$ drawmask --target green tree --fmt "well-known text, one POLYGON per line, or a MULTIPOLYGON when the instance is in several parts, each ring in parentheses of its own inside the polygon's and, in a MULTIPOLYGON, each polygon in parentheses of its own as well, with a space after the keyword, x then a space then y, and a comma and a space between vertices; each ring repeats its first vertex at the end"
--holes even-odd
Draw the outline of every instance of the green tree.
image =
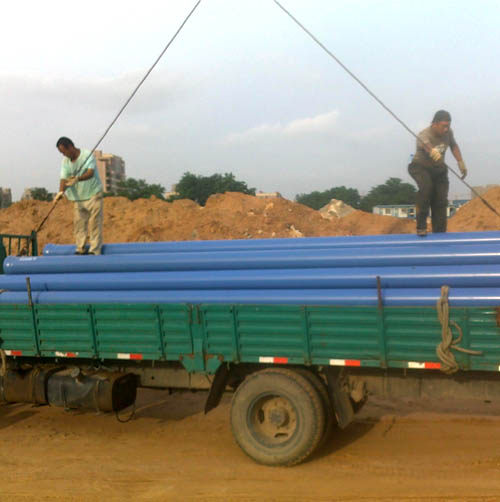
POLYGON ((344 186, 330 188, 322 192, 316 191, 306 194, 300 194, 296 195, 295 199, 297 202, 317 210, 329 203, 333 199, 341 200, 345 203, 355 208, 359 207, 361 198, 357 189, 347 188, 344 186))
POLYGON ((148 198, 153 195, 161 199, 164 199, 163 194, 165 192, 165 188, 159 184, 149 184, 143 179, 126 178, 128 179, 126 181, 118 183, 118 187, 115 195, 129 198, 131 200, 135 200, 141 198, 148 198))
POLYGON ((374 206, 379 205, 408 204, 414 204, 415 202, 416 188, 411 184, 407 183, 403 183, 401 179, 397 178, 389 178, 384 184, 373 187, 370 191, 361 201, 361 209, 365 211, 371 212, 374 206))
POLYGON ((251 195, 255 195, 255 188, 248 188, 246 182, 236 180, 232 173, 218 174, 214 174, 210 176, 195 175, 187 171, 176 185, 176 191, 178 195, 168 200, 179 199, 190 199, 203 206, 211 195, 218 193, 224 193, 229 191, 234 192, 240 192, 251 195))
POLYGON ((52 193, 48 192, 46 188, 40 187, 35 187, 30 190, 32 199, 36 200, 45 201, 52 201, 54 197, 54 193, 52 193))

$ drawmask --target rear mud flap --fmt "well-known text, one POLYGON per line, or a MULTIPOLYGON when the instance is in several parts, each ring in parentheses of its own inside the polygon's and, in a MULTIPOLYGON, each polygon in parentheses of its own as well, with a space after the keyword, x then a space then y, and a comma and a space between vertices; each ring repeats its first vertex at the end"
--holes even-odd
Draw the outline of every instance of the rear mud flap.
POLYGON ((342 374, 342 371, 335 368, 328 367, 323 369, 327 378, 328 390, 330 401, 333 406, 339 429, 344 429, 353 421, 354 415, 354 411, 350 397, 349 398, 348 388, 346 381, 342 374))
POLYGON ((222 363, 219 367, 215 374, 206 402, 204 412, 206 414, 213 409, 217 407, 220 402, 226 387, 229 377, 229 365, 222 363))

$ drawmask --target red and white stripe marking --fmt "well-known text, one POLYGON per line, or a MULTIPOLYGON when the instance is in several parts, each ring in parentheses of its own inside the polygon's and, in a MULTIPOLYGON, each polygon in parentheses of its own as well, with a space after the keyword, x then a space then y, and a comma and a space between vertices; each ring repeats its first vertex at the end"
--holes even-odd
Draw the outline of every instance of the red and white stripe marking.
POLYGON ((62 352, 56 351, 55 354, 56 358, 57 357, 74 358, 78 356, 78 353, 72 352, 62 352))
POLYGON ((441 364, 436 362, 408 362, 408 368, 415 369, 439 369, 441 368, 441 364))
POLYGON ((338 359, 331 359, 330 358, 329 365, 334 366, 352 366, 357 367, 361 366, 361 361, 359 360, 338 359))
POLYGON ((22 356, 22 351, 20 350, 6 350, 4 351, 7 356, 22 356))
POLYGON ((142 354, 132 353, 117 353, 117 359, 128 360, 142 360, 143 358, 142 354))
POLYGON ((259 362, 262 363, 281 364, 287 364, 288 362, 288 358, 286 357, 268 357, 263 356, 259 357, 259 362))

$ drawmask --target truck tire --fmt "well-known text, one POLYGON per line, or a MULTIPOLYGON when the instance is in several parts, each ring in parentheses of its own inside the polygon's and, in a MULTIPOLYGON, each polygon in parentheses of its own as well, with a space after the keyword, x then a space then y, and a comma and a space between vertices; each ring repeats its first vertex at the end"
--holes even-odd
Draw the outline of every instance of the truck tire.
POLYGON ((306 378, 290 369, 278 368, 271 368, 251 374, 238 388, 233 396, 230 415, 233 434, 237 443, 246 454, 258 463, 274 466, 289 466, 297 464, 306 459, 317 447, 324 433, 325 415, 324 407, 318 392, 306 378))
POLYGON ((336 423, 336 420, 333 407, 330 401, 326 384, 317 374, 306 368, 300 367, 293 370, 306 378, 317 391, 321 399, 324 408, 325 416, 325 422, 323 434, 319 444, 319 447, 328 442, 331 437, 333 428, 336 423))

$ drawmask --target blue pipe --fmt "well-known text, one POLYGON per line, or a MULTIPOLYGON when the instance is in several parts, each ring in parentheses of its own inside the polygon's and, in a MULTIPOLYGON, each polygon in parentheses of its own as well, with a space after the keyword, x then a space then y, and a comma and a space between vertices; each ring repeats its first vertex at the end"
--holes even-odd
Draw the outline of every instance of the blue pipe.
MULTIPOLYGON (((83 291, 87 290, 104 291, 170 290, 251 289, 350 289, 375 287, 379 275, 382 288, 422 288, 439 287, 445 284, 451 287, 500 287, 500 265, 444 265, 446 266, 394 267, 335 268, 227 270, 205 271, 87 273, 49 274, 35 274, 29 275, 32 291, 83 291)), ((0 289, 11 291, 26 291, 26 277, 22 275, 0 275, 0 289)))
MULTIPOLYGON (((327 289, 283 290, 223 290, 201 291, 197 290, 181 291, 112 291, 50 292, 33 292, 32 297, 34 304, 87 304, 110 303, 126 304, 149 303, 168 303, 217 304, 221 303, 240 304, 310 305, 353 306, 377 306, 378 300, 376 287, 371 289, 341 289, 331 290, 327 289)), ((422 289, 388 289, 382 290, 383 306, 434 306, 440 295, 440 288, 426 288, 422 289)), ((500 288, 451 288, 449 296, 450 305, 454 307, 500 307, 500 288)), ((28 304, 27 292, 7 292, 0 294, 0 304, 28 304)))
POLYGON ((444 244, 428 247, 409 246, 405 247, 373 247, 338 249, 295 249, 256 251, 210 251, 198 253, 139 254, 100 256, 51 256, 29 257, 7 257, 4 262, 4 270, 6 274, 79 273, 102 272, 132 272, 188 270, 217 270, 291 268, 371 267, 400 266, 500 264, 500 246, 493 244, 473 244, 452 246, 444 244))
MULTIPOLYGON (((386 235, 352 236, 310 237, 300 238, 252 239, 197 241, 172 241, 162 242, 105 244, 102 249, 103 255, 118 254, 157 253, 178 252, 223 251, 232 251, 257 249, 261 250, 284 249, 298 249, 313 248, 318 249, 336 247, 394 246, 441 244, 453 244, 500 243, 500 231, 490 231, 488 232, 467 232, 430 234, 425 238, 418 237, 413 234, 394 234, 386 235)), ((47 244, 43 250, 43 254, 49 256, 73 255, 76 249, 74 245, 67 245, 47 244)))

